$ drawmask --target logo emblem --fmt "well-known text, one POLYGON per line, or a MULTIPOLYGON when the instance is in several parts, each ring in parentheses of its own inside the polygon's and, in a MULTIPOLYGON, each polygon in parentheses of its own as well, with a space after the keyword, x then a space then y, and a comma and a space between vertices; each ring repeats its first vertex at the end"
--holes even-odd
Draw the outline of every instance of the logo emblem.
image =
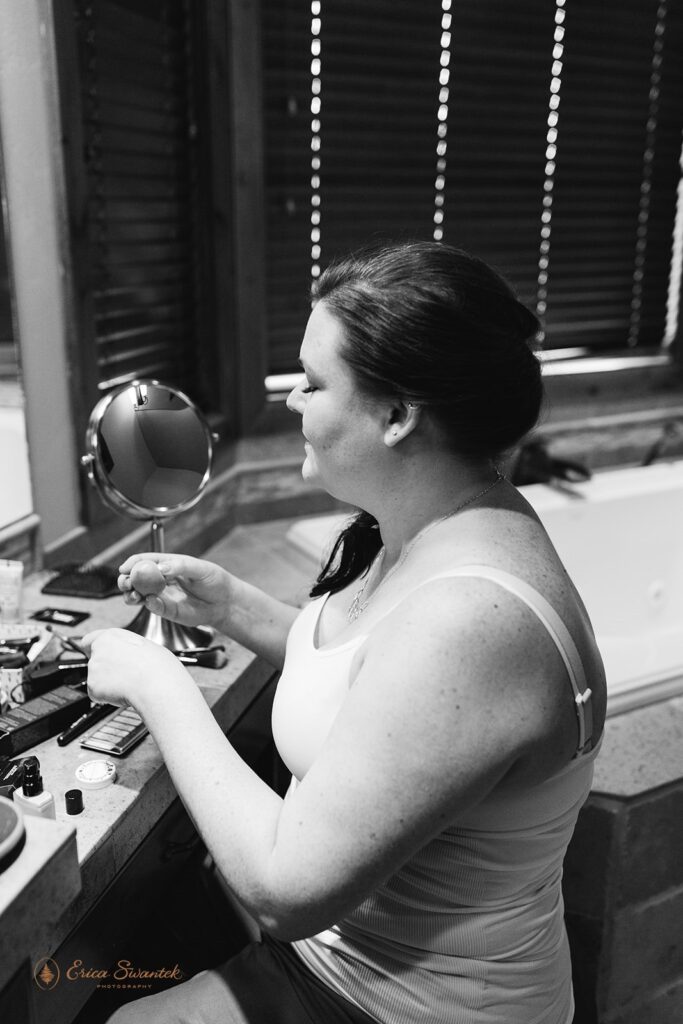
POLYGON ((60 977, 60 970, 56 961, 49 957, 44 957, 37 961, 34 967, 33 975, 35 983, 41 990, 46 991, 52 989, 58 984, 60 977))

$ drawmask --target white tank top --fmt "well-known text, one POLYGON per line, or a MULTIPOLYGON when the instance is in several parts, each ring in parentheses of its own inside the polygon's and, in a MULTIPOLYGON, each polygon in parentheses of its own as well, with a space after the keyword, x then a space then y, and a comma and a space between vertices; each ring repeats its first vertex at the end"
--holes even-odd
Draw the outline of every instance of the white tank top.
MULTIPOLYGON (((474 576, 489 578, 522 599, 544 623, 563 658, 576 702, 580 754, 557 774, 520 794, 502 796, 495 791, 428 844, 344 919, 320 934, 293 943, 295 950, 318 977, 383 1024, 568 1024, 573 1018, 571 972, 561 889, 562 863, 580 809, 590 791, 596 748, 590 751, 590 704, 582 662, 569 632, 544 597, 519 578, 487 566, 464 566, 429 579, 474 576)), ((315 647, 314 639, 325 596, 307 605, 293 623, 272 712, 273 734, 279 753, 294 776, 286 800, 314 761, 347 694, 352 659, 367 636, 362 634, 343 644, 315 647)))

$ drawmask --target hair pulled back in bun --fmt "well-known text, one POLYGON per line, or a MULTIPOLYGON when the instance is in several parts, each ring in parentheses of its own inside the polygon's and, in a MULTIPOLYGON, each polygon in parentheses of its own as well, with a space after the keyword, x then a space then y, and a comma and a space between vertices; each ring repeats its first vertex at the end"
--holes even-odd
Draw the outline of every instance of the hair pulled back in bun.
MULTIPOLYGON (((330 265, 312 287, 313 302, 321 301, 342 326, 344 341, 341 354, 355 375, 359 388, 371 395, 395 397, 420 404, 429 410, 454 452, 469 458, 495 460, 520 440, 537 422, 543 398, 540 364, 531 346, 539 327, 537 318, 518 300, 510 285, 484 261, 441 242, 408 242, 353 254, 330 265)), ((341 535, 312 592, 312 596, 341 589, 367 569, 382 542, 374 519, 363 511, 341 535)))

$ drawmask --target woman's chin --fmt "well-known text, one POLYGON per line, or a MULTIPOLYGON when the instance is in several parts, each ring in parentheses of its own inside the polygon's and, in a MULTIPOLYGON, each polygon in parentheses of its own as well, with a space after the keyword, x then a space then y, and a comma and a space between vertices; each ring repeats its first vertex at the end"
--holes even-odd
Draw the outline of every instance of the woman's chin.
POLYGON ((308 452, 301 467, 301 474, 303 479, 310 482, 318 482, 318 474, 313 457, 308 452))

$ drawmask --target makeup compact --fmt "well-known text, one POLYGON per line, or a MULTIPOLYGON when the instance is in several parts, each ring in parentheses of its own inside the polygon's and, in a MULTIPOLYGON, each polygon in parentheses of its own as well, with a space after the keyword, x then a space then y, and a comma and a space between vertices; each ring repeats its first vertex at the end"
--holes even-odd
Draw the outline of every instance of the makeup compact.
POLYGON ((107 759, 93 759, 80 764, 75 771, 75 776, 81 788, 92 790, 105 788, 115 781, 117 773, 115 764, 107 759))

